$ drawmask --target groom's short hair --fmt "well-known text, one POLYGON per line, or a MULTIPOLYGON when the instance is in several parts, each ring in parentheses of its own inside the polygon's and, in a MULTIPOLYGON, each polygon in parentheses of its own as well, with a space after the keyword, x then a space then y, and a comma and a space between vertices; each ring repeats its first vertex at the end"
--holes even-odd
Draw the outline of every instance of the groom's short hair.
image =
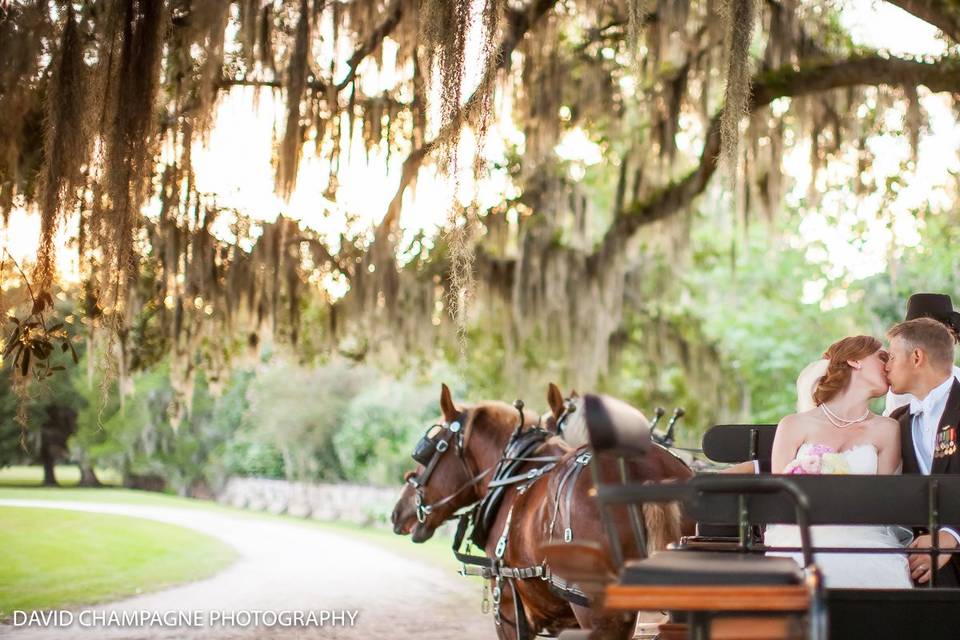
POLYGON ((925 317, 897 323, 887 333, 888 340, 898 337, 907 344, 910 349, 917 348, 922 349, 933 364, 939 367, 950 368, 954 361, 954 339, 948 328, 938 321, 925 317))

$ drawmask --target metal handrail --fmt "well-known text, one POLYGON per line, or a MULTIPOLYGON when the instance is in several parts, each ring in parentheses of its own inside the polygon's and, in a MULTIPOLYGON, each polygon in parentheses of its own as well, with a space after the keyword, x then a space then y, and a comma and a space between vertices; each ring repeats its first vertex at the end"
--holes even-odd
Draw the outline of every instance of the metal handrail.
POLYGON ((795 505, 796 521, 800 529, 801 546, 805 568, 811 566, 813 562, 808 513, 810 507, 808 498, 796 484, 785 478, 774 476, 759 476, 743 477, 719 475, 715 476, 698 476, 683 484, 677 484, 600 486, 597 491, 598 500, 606 504, 627 504, 643 501, 665 502, 672 501, 689 501, 695 497, 697 493, 713 493, 736 494, 784 492, 791 498, 795 505))

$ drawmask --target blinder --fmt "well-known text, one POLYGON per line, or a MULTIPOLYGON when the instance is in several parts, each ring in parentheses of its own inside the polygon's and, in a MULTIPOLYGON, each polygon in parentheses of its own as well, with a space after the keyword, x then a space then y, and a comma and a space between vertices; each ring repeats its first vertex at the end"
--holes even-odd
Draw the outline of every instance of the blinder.
POLYGON ((415 446, 411 456, 415 462, 425 467, 429 465, 432 459, 436 453, 443 453, 448 448, 449 444, 448 439, 442 439, 444 432, 449 431, 456 433, 461 429, 458 420, 448 424, 435 424, 429 427, 424 434, 418 441, 415 446))
POLYGON ((411 455, 413 460, 424 467, 423 471, 417 476, 411 477, 409 481, 416 489, 417 521, 424 522, 433 505, 424 504, 424 488, 442 456, 449 448, 452 440, 456 446, 458 455, 463 462, 463 436, 461 416, 456 420, 442 424, 435 424, 429 427, 417 443, 411 455))

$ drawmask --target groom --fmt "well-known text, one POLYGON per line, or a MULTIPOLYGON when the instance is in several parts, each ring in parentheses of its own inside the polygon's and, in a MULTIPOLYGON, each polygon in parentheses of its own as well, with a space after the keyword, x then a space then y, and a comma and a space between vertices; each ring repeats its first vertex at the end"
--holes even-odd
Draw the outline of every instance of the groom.
MULTIPOLYGON (((889 351, 886 372, 893 394, 911 394, 910 403, 895 410, 890 416, 900 423, 903 473, 944 474, 960 474, 960 456, 958 432, 960 425, 960 381, 955 379, 953 369, 955 337, 945 324, 929 317, 922 317, 898 323, 888 331, 889 351)), ((960 587, 960 555, 943 555, 938 558, 937 586, 960 587)), ((909 559, 912 578, 920 584, 930 581, 932 556, 912 554, 909 559)), ((939 534, 939 546, 946 549, 960 547, 960 535, 954 529, 942 528, 939 534)), ((931 535, 925 533, 912 542, 911 547, 932 547, 931 535)))

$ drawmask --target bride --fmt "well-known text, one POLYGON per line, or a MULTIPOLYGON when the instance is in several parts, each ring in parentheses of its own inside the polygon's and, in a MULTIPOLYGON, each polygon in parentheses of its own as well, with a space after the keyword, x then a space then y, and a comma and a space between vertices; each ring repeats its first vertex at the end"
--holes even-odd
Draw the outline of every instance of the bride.
MULTIPOLYGON (((872 413, 868 407, 869 400, 886 395, 889 386, 884 371, 886 355, 877 339, 867 336, 846 337, 831 345, 821 360, 807 367, 798 382, 798 413, 783 418, 776 429, 771 464, 773 473, 815 473, 890 474, 899 473, 900 461, 899 425, 895 420, 872 413)), ((834 588, 908 588, 912 586, 907 558, 897 554, 848 554, 816 553, 816 562, 823 572, 826 586, 834 588)), ((813 546, 823 547, 858 547, 899 548, 909 541, 909 531, 900 527, 819 525, 811 528, 813 546)), ((795 525, 772 525, 767 527, 764 538, 765 545, 776 547, 799 547, 799 533, 795 525)), ((800 554, 770 552, 773 555, 787 555, 799 561, 800 554)))

